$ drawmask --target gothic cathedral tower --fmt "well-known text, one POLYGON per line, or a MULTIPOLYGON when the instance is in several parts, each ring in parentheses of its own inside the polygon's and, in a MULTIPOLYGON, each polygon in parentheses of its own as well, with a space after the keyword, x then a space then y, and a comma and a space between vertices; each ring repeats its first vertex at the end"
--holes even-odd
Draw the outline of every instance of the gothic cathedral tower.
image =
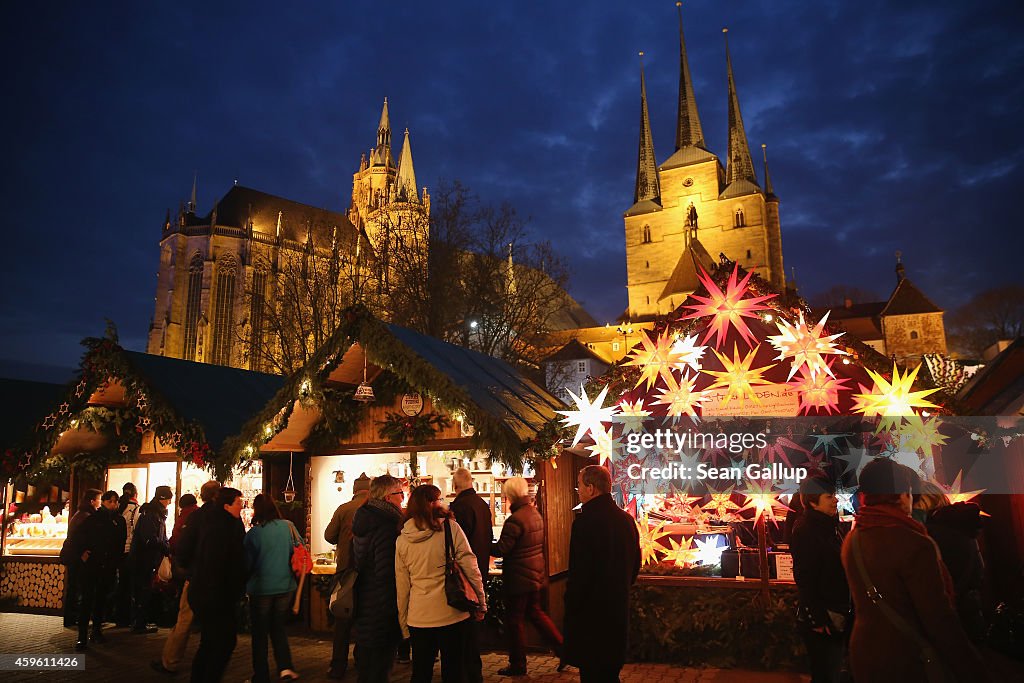
POLYGON ((628 320, 647 320, 673 311, 695 288, 694 265, 722 254, 782 289, 784 280, 778 198, 773 194, 765 157, 765 189, 758 184, 741 115, 726 36, 728 99, 728 155, 726 169, 705 144, 688 64, 680 9, 679 24, 680 57, 679 98, 674 153, 660 166, 656 166, 644 75, 641 65, 641 114, 637 172, 633 206, 625 214, 628 305, 628 320))

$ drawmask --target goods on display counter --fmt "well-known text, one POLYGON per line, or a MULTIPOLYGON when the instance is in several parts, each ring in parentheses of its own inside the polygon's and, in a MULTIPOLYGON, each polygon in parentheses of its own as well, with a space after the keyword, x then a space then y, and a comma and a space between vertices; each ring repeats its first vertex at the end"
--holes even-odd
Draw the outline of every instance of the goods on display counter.
POLYGON ((5 545, 5 555, 26 555, 55 556, 59 554, 67 535, 68 521, 68 509, 61 510, 55 518, 48 506, 39 514, 15 515, 7 525, 8 529, 5 545))

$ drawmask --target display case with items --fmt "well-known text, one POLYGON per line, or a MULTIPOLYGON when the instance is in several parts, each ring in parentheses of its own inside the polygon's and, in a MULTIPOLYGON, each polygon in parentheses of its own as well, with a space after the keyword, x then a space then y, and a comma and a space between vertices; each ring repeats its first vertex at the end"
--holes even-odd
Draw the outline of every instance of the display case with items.
POLYGON ((55 556, 59 554, 67 535, 68 515, 66 508, 54 516, 48 507, 44 507, 40 514, 26 514, 10 519, 7 524, 7 534, 5 544, 5 555, 24 555, 55 556))

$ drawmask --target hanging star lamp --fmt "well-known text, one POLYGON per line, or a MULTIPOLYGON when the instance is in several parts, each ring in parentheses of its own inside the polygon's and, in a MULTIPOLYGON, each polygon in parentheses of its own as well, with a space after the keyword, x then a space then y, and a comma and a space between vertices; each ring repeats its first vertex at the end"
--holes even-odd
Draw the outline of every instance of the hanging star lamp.
POLYGON ((672 368, 681 363, 686 364, 683 355, 676 350, 676 342, 669 336, 667 328, 657 338, 652 340, 647 334, 640 334, 641 346, 636 348, 631 354, 628 361, 624 365, 628 367, 638 367, 641 371, 641 375, 635 386, 638 387, 645 382, 648 390, 654 387, 659 377, 666 377, 670 376, 672 368))
POLYGON ((779 353, 775 360, 793 359, 787 381, 791 379, 798 369, 807 368, 812 378, 821 372, 832 374, 831 368, 822 356, 829 355, 849 355, 837 347, 834 341, 843 334, 823 335, 823 329, 829 314, 825 314, 815 326, 809 328, 805 320, 801 310, 796 326, 781 318, 776 323, 781 334, 767 337, 769 341, 779 353))
POLYGON ((770 365, 754 369, 750 368, 759 348, 759 344, 748 352, 742 360, 738 357, 738 345, 734 345, 733 360, 715 350, 716 355, 724 367, 724 371, 703 370, 717 379, 707 387, 706 391, 718 388, 724 388, 728 390, 720 405, 725 406, 733 397, 744 401, 748 399, 755 403, 761 404, 754 391, 753 385, 766 385, 772 383, 763 377, 763 373, 775 366, 770 365))
POLYGON ((577 430, 570 447, 575 447, 588 432, 596 435, 599 431, 603 430, 602 423, 611 422, 618 411, 618 405, 603 407, 603 404, 609 390, 608 385, 604 387, 593 402, 590 401, 582 384, 579 396, 575 395, 571 390, 565 389, 577 407, 578 410, 554 411, 565 416, 561 421, 570 427, 575 426, 577 430))
POLYGON ((915 415, 914 408, 938 408, 936 404, 923 399, 939 390, 937 389, 911 391, 915 379, 920 369, 920 365, 900 376, 899 367, 893 364, 893 378, 891 383, 879 374, 870 369, 866 370, 874 382, 871 392, 854 394, 855 404, 854 411, 869 417, 879 416, 889 418, 915 415))
POLYGON ((721 348, 725 340, 729 327, 735 328, 747 345, 753 346, 754 337, 743 318, 757 319, 756 311, 771 309, 762 303, 774 297, 775 294, 745 297, 748 290, 747 284, 753 272, 749 272, 737 282, 738 270, 737 264, 728 280, 725 293, 720 288, 702 267, 699 279, 707 291, 709 296, 694 294, 690 297, 700 303, 694 304, 684 304, 683 308, 691 309, 693 313, 680 317, 680 321, 711 316, 711 321, 701 343, 705 343, 716 334, 716 347, 721 348))
POLYGON ((800 403, 799 408, 800 414, 807 415, 812 408, 830 414, 839 411, 839 391, 851 389, 844 386, 849 378, 835 378, 830 370, 831 362, 825 364, 825 372, 813 373, 808 366, 800 366, 797 379, 789 382, 789 386, 797 389, 800 403))

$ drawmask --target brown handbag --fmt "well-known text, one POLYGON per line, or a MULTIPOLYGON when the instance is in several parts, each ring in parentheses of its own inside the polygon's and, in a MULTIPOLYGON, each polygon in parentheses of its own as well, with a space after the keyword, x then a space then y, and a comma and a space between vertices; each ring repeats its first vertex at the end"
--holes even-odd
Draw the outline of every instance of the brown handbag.
POLYGON ((476 593, 471 583, 466 576, 463 570, 456 560, 450 521, 446 519, 444 523, 445 537, 445 594, 448 605, 460 611, 472 613, 479 609, 480 605, 476 598, 476 593))

